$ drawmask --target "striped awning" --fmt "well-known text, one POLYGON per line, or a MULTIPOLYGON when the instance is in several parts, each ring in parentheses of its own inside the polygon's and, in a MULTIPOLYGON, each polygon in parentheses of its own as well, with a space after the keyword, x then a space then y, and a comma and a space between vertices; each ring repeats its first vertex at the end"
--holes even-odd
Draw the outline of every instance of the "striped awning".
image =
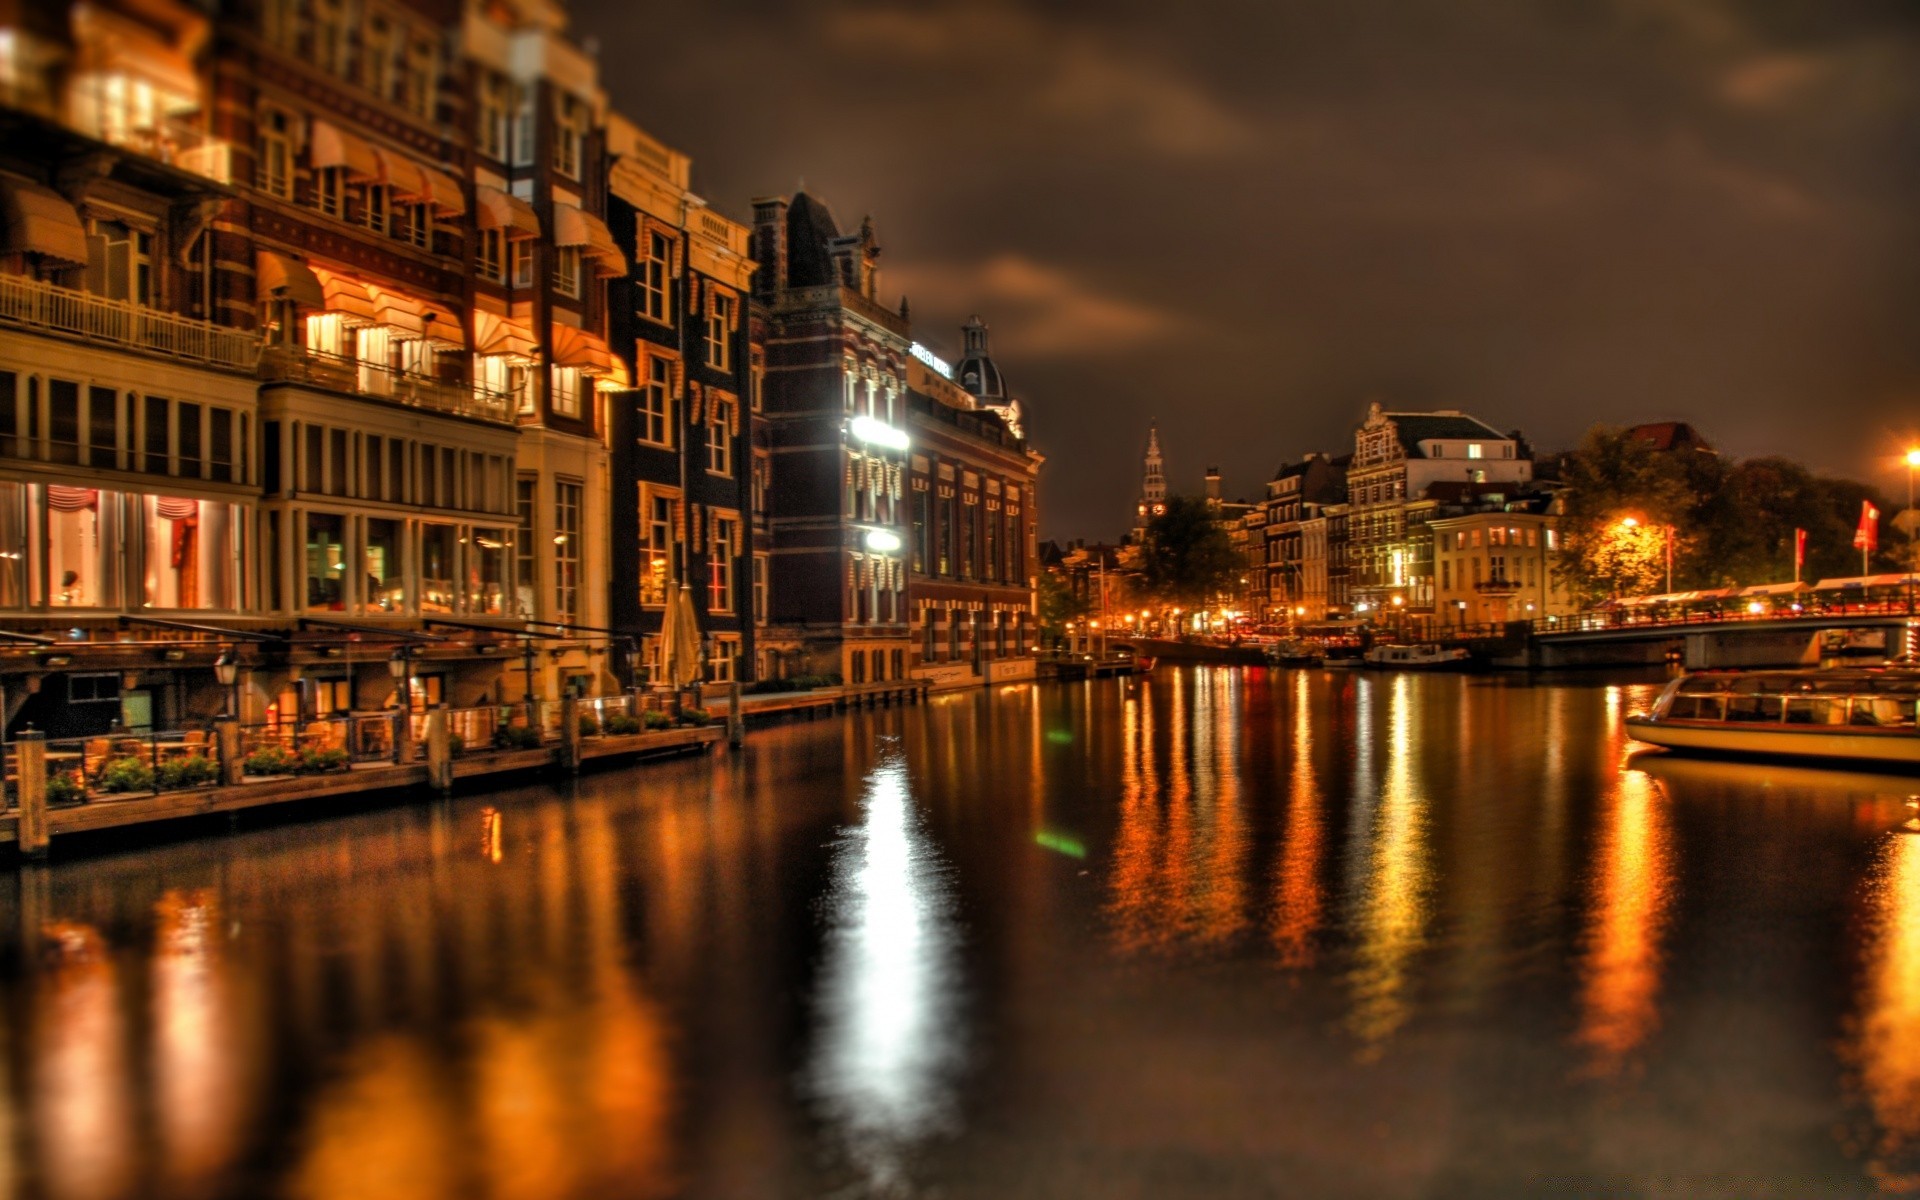
POLYGON ((432 167, 421 164, 420 169, 430 191, 430 202, 437 215, 444 217, 457 217, 468 211, 465 196, 459 184, 451 175, 432 167))
POLYGON ((289 256, 268 250, 259 250, 256 254, 256 289, 261 296, 285 298, 304 308, 318 310, 326 308, 325 293, 319 280, 307 265, 289 256))
POLYGON ((590 375, 603 375, 611 373, 613 358, 604 340, 589 332, 574 326, 556 323, 552 327, 552 365, 559 367, 572 367, 590 375))
POLYGON ((608 277, 627 273, 627 259, 614 240, 609 229, 600 218, 573 205, 556 203, 554 207, 555 217, 555 245, 560 246, 580 246, 584 256, 594 259, 597 272, 608 277))
POLYGON ((422 318, 423 336, 437 345, 455 349, 464 349, 466 345, 466 331, 464 325, 451 308, 431 301, 422 303, 422 318))
POLYGON ((499 314, 483 311, 474 311, 474 352, 480 355, 500 355, 525 362, 535 362, 539 356, 539 344, 527 326, 499 314))
POLYGON ((367 287, 359 281, 322 267, 312 267, 312 272, 320 282, 326 311, 340 313, 348 324, 357 325, 381 324, 375 303, 367 287))
POLYGON ((422 302, 408 295, 380 285, 367 285, 366 290, 374 309, 375 323, 388 328, 396 339, 405 340, 417 339, 423 336, 422 302))
POLYGON ((87 264, 89 257, 85 228, 71 203, 49 188, 29 181, 0 177, 0 213, 5 219, 4 241, 0 241, 0 253, 30 253, 75 264, 87 264))
POLYGON ((632 387, 631 376, 624 359, 610 356, 610 370, 596 380, 596 387, 605 391, 615 391, 628 390, 632 387))
POLYGON ((476 216, 479 227, 483 229, 503 229, 508 240, 516 240, 540 237, 541 227, 537 214, 529 203, 507 192, 484 185, 476 185, 476 216))
POLYGON ((376 180, 391 187, 395 199, 409 203, 426 203, 432 199, 432 188, 424 173, 424 168, 415 160, 399 152, 384 148, 375 148, 374 152, 381 166, 376 180))
POLYGON ((361 139, 349 134, 326 122, 316 120, 310 124, 309 154, 312 166, 316 169, 344 168, 351 179, 360 182, 381 179, 383 172, 382 160, 373 147, 361 139))

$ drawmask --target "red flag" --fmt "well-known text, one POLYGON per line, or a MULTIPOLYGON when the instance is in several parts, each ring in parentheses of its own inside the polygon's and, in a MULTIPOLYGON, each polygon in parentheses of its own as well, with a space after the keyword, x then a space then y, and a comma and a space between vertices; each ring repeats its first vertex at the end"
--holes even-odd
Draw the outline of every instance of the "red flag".
POLYGON ((1805 564, 1807 532, 1804 528, 1796 528, 1794 558, 1795 576, 1797 580, 1805 564))
POLYGON ((1863 500, 1861 517, 1853 542, 1854 547, 1869 552, 1877 549, 1879 510, 1869 501, 1863 500))

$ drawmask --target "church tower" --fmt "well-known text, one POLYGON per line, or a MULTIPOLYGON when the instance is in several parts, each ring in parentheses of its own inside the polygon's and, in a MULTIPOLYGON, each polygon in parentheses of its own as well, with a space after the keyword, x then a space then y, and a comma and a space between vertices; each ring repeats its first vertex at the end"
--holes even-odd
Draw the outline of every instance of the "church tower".
POLYGON ((1166 490, 1162 456, 1157 433, 1157 422, 1151 422, 1149 432, 1149 438, 1144 458, 1143 483, 1141 495, 1136 507, 1136 518, 1134 526, 1134 539, 1136 543, 1143 540, 1146 527, 1150 519, 1165 512, 1166 490))

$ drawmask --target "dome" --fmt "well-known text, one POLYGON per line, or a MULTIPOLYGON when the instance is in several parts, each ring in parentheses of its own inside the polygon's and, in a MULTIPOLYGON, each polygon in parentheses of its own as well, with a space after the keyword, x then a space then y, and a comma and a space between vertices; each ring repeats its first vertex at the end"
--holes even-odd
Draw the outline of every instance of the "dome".
POLYGON ((1003 376, 990 355, 988 344, 988 326, 975 314, 963 327, 965 353, 955 366, 954 378, 965 390, 983 401, 994 404, 1006 404, 1009 395, 1003 376))
POLYGON ((829 244, 840 236, 832 215, 825 205, 805 192, 799 192, 793 199, 786 215, 788 257, 787 286, 795 288, 813 287, 839 282, 829 244))

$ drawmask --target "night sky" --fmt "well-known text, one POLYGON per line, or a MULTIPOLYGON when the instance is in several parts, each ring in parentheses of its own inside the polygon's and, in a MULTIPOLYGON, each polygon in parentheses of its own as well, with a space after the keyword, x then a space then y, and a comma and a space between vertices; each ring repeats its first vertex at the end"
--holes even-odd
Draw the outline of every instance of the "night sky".
POLYGON ((1920 4, 1667 0, 1325 0, 1171 5, 1120 0, 1039 5, 946 0, 894 5, 821 0, 787 6, 573 0, 574 32, 598 39, 612 103, 695 160, 695 188, 722 212, 747 220, 752 196, 808 187, 849 227, 870 212, 884 247, 882 291, 910 297, 919 339, 952 357, 969 311, 991 323, 997 360, 1030 409, 1029 436, 1048 457, 1041 500, 1046 537, 1117 537, 1127 525, 1148 419, 1158 417, 1175 490, 1198 491, 1205 465, 1219 464, 1230 496, 1256 497, 1277 465, 1310 449, 1345 450, 1365 405, 1463 408, 1546 449, 1568 447, 1590 423, 1691 419, 1728 454, 1783 453, 1899 491, 1905 482, 1894 456, 1920 429, 1920 162, 1920 4))

